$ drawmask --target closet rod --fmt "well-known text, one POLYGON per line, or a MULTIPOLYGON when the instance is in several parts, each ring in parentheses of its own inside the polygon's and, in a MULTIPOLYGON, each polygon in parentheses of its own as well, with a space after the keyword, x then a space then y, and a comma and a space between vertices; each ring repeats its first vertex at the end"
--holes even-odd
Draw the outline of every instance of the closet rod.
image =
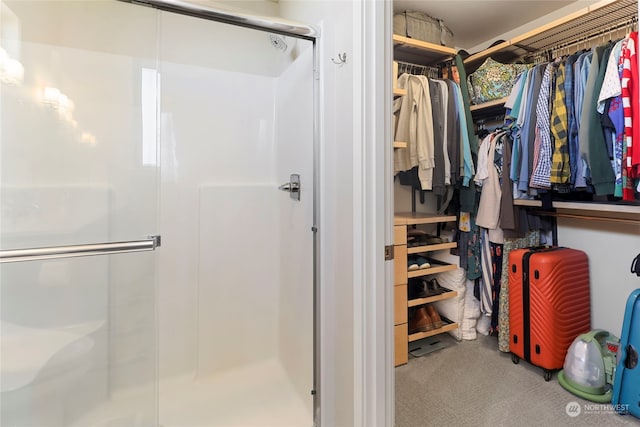
POLYGON ((585 220, 589 221, 610 222, 622 223, 627 224, 640 225, 640 219, 630 219, 618 218, 602 217, 586 215, 567 214, 563 213, 559 213, 544 211, 535 211, 536 214, 544 216, 567 218, 585 220))
POLYGON ((603 28, 596 32, 579 38, 579 39, 566 43, 554 46, 549 49, 552 52, 562 51, 575 46, 580 46, 581 44, 585 44, 609 35, 610 41, 615 39, 624 37, 637 23, 637 17, 632 17, 619 22, 613 25, 603 28), (613 37, 611 36, 621 32, 624 31, 624 33, 618 37, 613 37))
POLYGON ((409 69, 416 69, 424 72, 437 74, 440 70, 436 67, 426 65, 416 64, 397 60, 395 61, 398 65, 398 73, 401 74, 404 72, 408 72, 409 69))

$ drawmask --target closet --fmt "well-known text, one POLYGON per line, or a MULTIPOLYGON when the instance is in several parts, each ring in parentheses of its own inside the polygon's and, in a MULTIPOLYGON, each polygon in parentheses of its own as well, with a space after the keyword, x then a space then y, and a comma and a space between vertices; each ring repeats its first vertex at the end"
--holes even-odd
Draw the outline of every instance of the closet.
MULTIPOLYGON (((592 5, 569 15, 495 45, 485 50, 467 57, 463 62, 466 70, 474 70, 489 57, 509 56, 513 58, 522 58, 538 63, 560 56, 568 55, 623 36, 633 25, 637 29, 638 2, 634 0, 606 0, 592 5)), ((559 235, 566 229, 567 240, 560 244, 572 244, 573 235, 596 228, 613 237, 623 233, 618 227, 625 227, 629 235, 624 238, 640 235, 640 206, 638 202, 618 203, 598 198, 594 201, 575 201, 556 198, 544 204, 539 197, 514 199, 513 205, 530 213, 553 220, 552 242, 557 244, 559 235)), ((406 235, 401 232, 412 227, 411 219, 418 221, 425 217, 434 223, 455 222, 456 218, 416 212, 415 198, 410 201, 405 193, 396 201, 395 242, 395 262, 396 270, 394 287, 395 303, 395 347, 396 365, 406 363, 406 343, 411 340, 411 333, 405 341, 407 319, 406 314, 406 260, 407 254, 406 235)), ((454 49, 393 35, 394 60, 425 66, 437 66, 450 60, 457 53, 454 49)), ((505 97, 478 105, 467 105, 475 126, 487 120, 494 120, 504 114, 505 97)), ((592 256, 593 270, 597 270, 592 279, 593 295, 617 291, 605 288, 606 283, 596 275, 603 269, 596 256, 592 256)), ((606 325, 603 310, 594 311, 593 324, 601 327, 606 325)), ((406 148, 406 141, 393 141, 394 150, 406 148)), ((425 211, 439 211, 438 202, 434 196, 433 206, 425 207, 425 211)), ((597 242, 585 241, 573 246, 603 246, 597 242)), ((407 95, 404 91, 397 89, 394 80, 394 97, 407 95)), ((394 63, 394 76, 398 76, 398 69, 401 65, 394 63)), ((617 290, 621 294, 627 291, 617 290)))
MULTIPOLYGON (((433 295, 410 296, 409 279, 425 280, 435 274, 457 269, 456 265, 430 258, 431 254, 456 248, 456 243, 442 240, 413 244, 408 241, 408 234, 416 230, 426 233, 439 234, 441 224, 455 222, 456 216, 441 214, 419 213, 413 208, 409 211, 395 213, 394 223, 394 354, 396 367, 408 362, 408 344, 426 338, 456 329, 460 325, 449 319, 443 318, 439 325, 428 330, 411 331, 409 327, 410 318, 409 313, 428 308, 435 302, 455 297, 459 294, 452 290, 433 295), (412 257, 421 258, 429 261, 424 268, 411 269, 408 263, 412 257)), ((456 53, 455 49, 393 34, 394 52, 393 76, 397 78, 402 72, 417 73, 431 77, 438 77, 439 71, 437 65, 452 58, 456 53)), ((407 90, 398 87, 397 79, 394 78, 393 91, 394 97, 407 96, 407 90)), ((407 149, 407 141, 395 140, 393 144, 394 149, 407 149)))
MULTIPOLYGON (((475 69, 485 60, 493 55, 506 55, 511 57, 528 59, 534 63, 571 54, 624 37, 633 27, 637 32, 638 12, 638 2, 634 0, 606 0, 594 4, 568 16, 561 18, 472 55, 464 60, 465 69, 475 69)), ((604 201, 575 202, 555 199, 551 201, 551 209, 547 209, 544 213, 552 216, 601 221, 605 219, 626 223, 637 223, 640 207, 637 202, 629 204, 614 204, 604 201)), ((475 121, 482 122, 485 118, 494 116, 500 112, 504 113, 506 97, 478 105, 471 105, 470 109, 475 121)), ((527 207, 540 208, 542 204, 541 200, 516 199, 513 204, 527 207)))

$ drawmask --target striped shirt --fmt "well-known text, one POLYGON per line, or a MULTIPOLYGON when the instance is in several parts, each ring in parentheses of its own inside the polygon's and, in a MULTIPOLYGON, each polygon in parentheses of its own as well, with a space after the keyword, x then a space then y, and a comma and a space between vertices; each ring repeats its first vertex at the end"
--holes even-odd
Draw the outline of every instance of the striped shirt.
POLYGON ((633 145, 633 132, 632 97, 633 86, 631 66, 632 57, 636 58, 634 40, 630 37, 621 52, 622 72, 621 86, 624 120, 624 137, 622 167, 623 189, 623 200, 634 200, 633 179, 633 168, 632 161, 634 148, 633 145))

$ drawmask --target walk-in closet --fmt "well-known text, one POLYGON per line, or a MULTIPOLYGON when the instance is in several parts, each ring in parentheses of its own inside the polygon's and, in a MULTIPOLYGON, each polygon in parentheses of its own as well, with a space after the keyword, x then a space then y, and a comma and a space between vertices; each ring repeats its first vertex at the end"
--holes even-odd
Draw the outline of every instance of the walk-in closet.
MULTIPOLYGON (((630 124, 638 111, 637 60, 638 2, 630 0, 612 0, 584 2, 527 2, 529 22, 515 20, 509 25, 488 17, 484 25, 497 29, 481 32, 472 23, 488 15, 478 10, 476 19, 459 17, 476 7, 468 2, 418 2, 394 1, 393 61, 394 283, 394 319, 395 413, 397 426, 440 425, 504 425, 507 410, 523 420, 538 415, 537 425, 640 425, 638 418, 617 416, 612 408, 589 414, 589 399, 574 396, 557 382, 566 351, 552 369, 542 369, 517 356, 518 309, 509 259, 521 248, 543 247, 577 249, 584 261, 584 297, 573 289, 567 297, 576 308, 580 299, 586 304, 580 315, 568 308, 546 316, 554 326, 567 323, 575 327, 566 338, 555 337, 566 349, 579 334, 601 328, 617 339, 622 332, 626 299, 640 284, 631 264, 640 250, 640 167, 631 141, 636 134, 630 124), (587 413, 573 419, 565 406, 576 400, 587 413), (531 399, 537 401, 518 411, 511 408, 531 399), (486 394, 488 389, 498 389, 493 399, 486 394)), ((484 3, 498 15, 513 5, 497 1, 484 3)), ((537 343, 530 353, 546 353, 537 343)), ((581 273, 571 272, 572 286, 581 273)), ((562 256, 561 266, 570 262, 567 254, 562 256)))

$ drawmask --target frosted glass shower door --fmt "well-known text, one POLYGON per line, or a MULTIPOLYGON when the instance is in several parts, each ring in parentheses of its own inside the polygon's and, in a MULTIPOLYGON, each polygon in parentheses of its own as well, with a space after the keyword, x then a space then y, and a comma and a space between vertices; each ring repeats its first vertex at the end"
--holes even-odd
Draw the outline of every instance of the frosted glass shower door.
POLYGON ((160 424, 167 426, 311 426, 313 422, 313 224, 314 195, 313 72, 313 42, 196 18, 166 13, 161 16, 161 53, 162 181, 161 224, 164 240, 176 243, 164 246, 159 254, 160 388, 160 424), (289 181, 291 173, 300 175, 300 201, 278 188, 289 181))
POLYGON ((155 82, 152 70, 156 70, 158 11, 115 1, 4 1, 0 1, 0 288, 0 425, 18 427, 157 426, 155 294, 155 254, 157 227, 158 181, 155 82))

